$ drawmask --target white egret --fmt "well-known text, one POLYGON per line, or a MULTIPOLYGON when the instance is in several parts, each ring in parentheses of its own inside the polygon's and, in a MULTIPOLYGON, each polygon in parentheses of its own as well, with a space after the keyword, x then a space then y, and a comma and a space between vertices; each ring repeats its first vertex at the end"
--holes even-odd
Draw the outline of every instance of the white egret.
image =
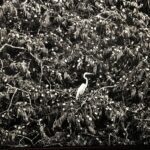
POLYGON ((82 95, 85 91, 86 87, 87 89, 88 84, 88 80, 86 76, 87 75, 92 75, 94 73, 91 73, 85 72, 83 76, 83 77, 86 81, 86 83, 82 83, 78 89, 77 91, 76 98, 77 100, 81 94, 82 95))

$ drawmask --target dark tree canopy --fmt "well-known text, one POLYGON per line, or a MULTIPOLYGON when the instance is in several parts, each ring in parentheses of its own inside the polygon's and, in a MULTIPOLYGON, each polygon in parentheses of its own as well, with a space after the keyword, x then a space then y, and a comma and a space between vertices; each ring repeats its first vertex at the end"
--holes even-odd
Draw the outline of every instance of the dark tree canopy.
POLYGON ((20 146, 18 147, 33 146, 89 146, 94 145, 143 144, 150 144, 149 130, 150 112, 150 57, 150 4, 149 0, 67 0, 8 0, 6 1, 0 1, 0 136, 0 146, 20 146), (79 100, 75 100, 76 91, 80 84, 85 82, 82 76, 84 72, 90 72, 95 74, 89 78, 89 84, 87 90, 79 100))

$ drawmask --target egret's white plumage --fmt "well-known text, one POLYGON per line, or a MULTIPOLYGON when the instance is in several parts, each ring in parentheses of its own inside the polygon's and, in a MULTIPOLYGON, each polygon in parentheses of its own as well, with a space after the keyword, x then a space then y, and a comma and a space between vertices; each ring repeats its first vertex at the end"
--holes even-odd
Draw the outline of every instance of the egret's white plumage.
POLYGON ((76 98, 77 100, 81 94, 82 95, 85 91, 86 87, 87 89, 88 84, 88 80, 86 76, 87 75, 91 75, 93 73, 89 73, 87 72, 85 73, 84 73, 83 77, 86 81, 86 83, 82 83, 78 89, 77 91, 76 98))

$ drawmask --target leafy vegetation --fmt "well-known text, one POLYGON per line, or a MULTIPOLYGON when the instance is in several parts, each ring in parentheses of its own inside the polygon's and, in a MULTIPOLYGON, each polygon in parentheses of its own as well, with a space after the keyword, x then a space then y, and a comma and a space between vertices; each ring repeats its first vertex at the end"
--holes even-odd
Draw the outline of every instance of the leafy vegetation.
POLYGON ((150 24, 150 20, 149 13, 150 5, 149 1, 133 0, 109 0, 105 1, 99 0, 50 0, 38 0, 34 1, 26 0, 9 0, 0 2, 0 105, 0 145, 17 146, 23 147, 28 146, 78 146, 132 144, 150 144, 150 117, 150 109, 149 105, 150 93, 150 32, 149 28, 150 24), (75 100, 76 89, 84 81, 82 77, 84 72, 92 72, 95 74, 89 80, 89 84, 88 89, 85 93, 79 100, 75 100))

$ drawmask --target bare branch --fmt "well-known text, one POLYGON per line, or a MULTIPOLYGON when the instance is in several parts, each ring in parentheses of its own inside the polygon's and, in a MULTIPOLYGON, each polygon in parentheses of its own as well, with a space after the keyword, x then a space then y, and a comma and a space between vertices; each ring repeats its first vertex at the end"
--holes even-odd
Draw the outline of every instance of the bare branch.
POLYGON ((134 119, 141 121, 150 121, 150 119, 142 119, 135 117, 134 119))
POLYGON ((0 58, 1 64, 1 72, 3 69, 3 62, 0 58))
POLYGON ((106 86, 99 89, 102 90, 108 88, 112 88, 117 86, 115 85, 111 86, 106 86))
POLYGON ((16 94, 18 89, 16 88, 15 87, 15 92, 13 94, 8 108, 7 110, 8 112, 12 104, 12 102, 14 98, 15 94, 16 94))
POLYGON ((2 52, 5 47, 10 47, 11 48, 24 50, 26 49, 24 47, 20 47, 14 46, 6 43, 0 48, 0 52, 2 52))
POLYGON ((15 90, 11 98, 10 103, 7 109, 8 110, 6 110, 2 112, 0 112, 0 114, 2 114, 6 112, 9 112, 10 107, 12 106, 12 102, 16 93, 18 89, 16 87, 15 90))
POLYGON ((17 135, 15 136, 22 137, 19 142, 20 145, 20 142, 24 139, 26 139, 30 141, 33 146, 33 141, 29 138, 25 136, 21 135, 17 135))
POLYGON ((30 93, 22 89, 15 87, 14 87, 11 85, 7 83, 6 85, 7 85, 12 88, 16 88, 16 89, 28 94, 30 94, 30 93))
MULTIPOLYGON (((14 87, 11 85, 7 83, 8 86, 12 88, 14 88, 29 95, 30 95, 30 92, 24 90, 16 87, 14 87)), ((29 102, 32 108, 32 104, 30 96, 29 98, 29 102)))

